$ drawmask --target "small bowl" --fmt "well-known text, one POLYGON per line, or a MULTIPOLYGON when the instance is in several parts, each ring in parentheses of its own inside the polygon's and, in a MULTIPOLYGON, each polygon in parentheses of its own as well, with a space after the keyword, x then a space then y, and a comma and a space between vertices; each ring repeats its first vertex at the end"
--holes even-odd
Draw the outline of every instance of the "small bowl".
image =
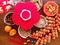
POLYGON ((34 0, 20 0, 23 2, 31 2, 35 3, 36 6, 39 11, 41 9, 43 5, 43 1, 41 0, 36 0, 38 1, 34 0))
POLYGON ((42 28, 46 26, 48 22, 47 22, 46 18, 42 15, 39 16, 41 17, 40 20, 33 26, 39 27, 37 28, 42 28))
POLYGON ((8 12, 4 17, 4 23, 8 25, 14 25, 13 21, 12 20, 12 16, 13 12, 8 12), (10 18, 10 19, 9 20, 9 18, 10 18))
POLYGON ((38 10, 40 10, 41 9, 43 5, 43 1, 41 0, 36 0, 38 1, 34 0, 36 1, 32 0, 30 1, 33 2, 34 2, 38 10))
MULTIPOLYGON (((31 31, 32 30, 29 30, 29 34, 27 36, 23 36, 23 33, 22 35, 20 31, 21 29, 22 28, 18 27, 18 33, 20 37, 21 35, 21 37, 26 39, 29 35, 30 37, 31 31)), ((25 29, 24 31, 26 31, 25 29)))

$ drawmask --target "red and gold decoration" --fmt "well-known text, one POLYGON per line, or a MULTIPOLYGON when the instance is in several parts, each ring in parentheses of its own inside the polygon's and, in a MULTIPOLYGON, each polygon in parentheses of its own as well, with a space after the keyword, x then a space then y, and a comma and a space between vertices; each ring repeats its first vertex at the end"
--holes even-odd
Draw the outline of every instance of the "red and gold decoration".
POLYGON ((11 8, 13 7, 12 4, 8 3, 9 0, 4 0, 6 1, 2 0, 0 2, 0 14, 4 14, 13 9, 11 8))

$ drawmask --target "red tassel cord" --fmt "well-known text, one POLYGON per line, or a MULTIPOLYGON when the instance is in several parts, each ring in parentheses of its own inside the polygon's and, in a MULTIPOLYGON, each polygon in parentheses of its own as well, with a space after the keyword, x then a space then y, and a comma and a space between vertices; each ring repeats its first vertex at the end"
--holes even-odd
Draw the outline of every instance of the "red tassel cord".
POLYGON ((16 40, 14 40, 9 37, 8 36, 8 41, 13 43, 23 45, 28 44, 24 42, 20 42, 16 40))
POLYGON ((16 33, 15 38, 19 38, 17 39, 22 40, 26 42, 27 40, 21 37, 17 34, 16 33))

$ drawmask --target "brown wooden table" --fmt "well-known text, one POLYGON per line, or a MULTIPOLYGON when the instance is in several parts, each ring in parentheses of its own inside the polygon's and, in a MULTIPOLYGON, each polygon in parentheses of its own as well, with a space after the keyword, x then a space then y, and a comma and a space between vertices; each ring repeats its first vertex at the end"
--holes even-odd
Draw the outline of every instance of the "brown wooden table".
MULTIPOLYGON (((19 44, 15 44, 10 42, 9 43, 7 39, 8 33, 7 34, 4 30, 5 25, 3 21, 4 15, 0 15, 0 45, 17 45, 19 44)), ((50 44, 46 44, 49 45, 60 45, 60 35, 59 33, 59 37, 54 40, 52 40, 50 44)), ((60 7, 60 0, 54 0, 55 1, 60 7)), ((48 0, 43 0, 46 2, 48 0)), ((30 44, 28 45, 32 45, 34 44, 30 44)), ((60 10, 60 8, 58 9, 60 10)), ((60 11, 58 12, 60 13, 60 11)), ((14 37, 13 36, 13 38, 14 38, 14 37)))

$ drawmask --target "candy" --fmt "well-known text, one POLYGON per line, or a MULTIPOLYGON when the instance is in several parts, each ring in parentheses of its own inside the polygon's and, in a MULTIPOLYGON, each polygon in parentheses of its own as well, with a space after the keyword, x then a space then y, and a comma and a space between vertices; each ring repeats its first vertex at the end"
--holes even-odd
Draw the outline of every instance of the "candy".
POLYGON ((10 26, 5 26, 5 31, 7 32, 11 32, 9 31, 13 28, 10 26))
POLYGON ((12 29, 9 33, 10 36, 13 36, 18 32, 14 29, 12 29))

